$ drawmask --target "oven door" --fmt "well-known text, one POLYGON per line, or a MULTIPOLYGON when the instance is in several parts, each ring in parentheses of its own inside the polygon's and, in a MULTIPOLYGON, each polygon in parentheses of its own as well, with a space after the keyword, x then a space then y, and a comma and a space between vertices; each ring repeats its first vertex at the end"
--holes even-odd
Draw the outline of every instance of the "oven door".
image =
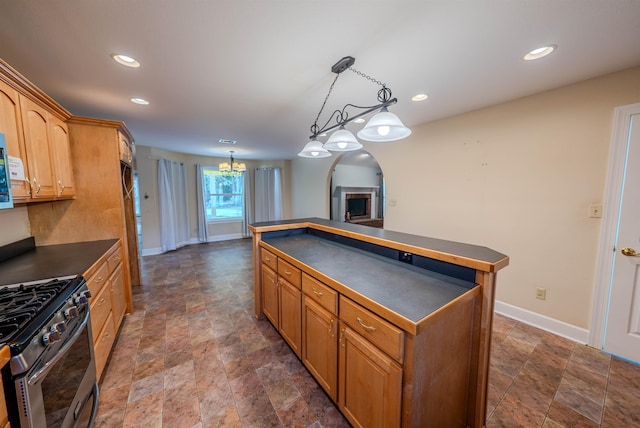
POLYGON ((53 428, 92 427, 98 405, 98 392, 96 380, 96 373, 89 316, 89 310, 83 316, 75 319, 80 321, 73 326, 73 332, 55 355, 47 361, 42 361, 34 365, 26 374, 15 381, 18 401, 20 427, 38 428, 42 427, 53 428))

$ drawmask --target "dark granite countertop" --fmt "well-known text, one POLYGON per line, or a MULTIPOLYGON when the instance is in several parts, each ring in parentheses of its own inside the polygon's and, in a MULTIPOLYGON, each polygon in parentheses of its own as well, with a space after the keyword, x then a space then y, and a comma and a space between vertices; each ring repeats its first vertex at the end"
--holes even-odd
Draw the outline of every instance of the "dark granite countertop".
POLYGON ((303 225, 302 227, 315 227, 336 229, 348 235, 357 234, 359 239, 365 239, 371 242, 379 242, 394 248, 406 249, 415 253, 484 271, 495 272, 508 265, 510 259, 506 255, 487 247, 459 242, 415 235, 349 223, 318 218, 304 218, 298 219, 253 223, 251 229, 258 232, 282 229, 288 226, 303 225))
POLYGON ((81 275, 88 269, 110 248, 116 243, 117 239, 102 240, 76 243, 41 246, 10 259, 0 262, 0 285, 5 285, 73 275, 81 275))
POLYGON ((262 237, 265 243, 336 281, 353 291, 381 305, 413 323, 417 323, 441 307, 473 288, 475 284, 433 272, 314 236, 303 234, 283 237, 262 237))

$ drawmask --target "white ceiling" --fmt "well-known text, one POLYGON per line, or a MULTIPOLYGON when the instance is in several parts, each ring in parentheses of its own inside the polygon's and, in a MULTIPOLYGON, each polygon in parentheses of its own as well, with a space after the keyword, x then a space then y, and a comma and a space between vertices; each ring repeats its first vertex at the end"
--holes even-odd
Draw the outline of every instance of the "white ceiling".
MULTIPOLYGON (((353 67, 387 84, 399 101, 392 109, 409 127, 575 82, 640 64, 640 0, 285 0, 0 0, 0 56, 73 114, 125 121, 139 145, 152 146, 186 153, 227 156, 231 148, 239 159, 293 159, 308 140, 311 127, 335 75, 329 70, 336 61, 347 55, 357 58, 353 67), (520 58, 529 50, 550 43, 558 44, 557 52, 541 60, 527 63, 520 58), (143 65, 137 69, 125 68, 111 60, 110 53, 122 53, 135 57, 143 65), (417 104, 409 98, 420 91, 429 94, 429 100, 417 104), (130 97, 141 97, 151 101, 149 107, 131 104, 130 97), (218 143, 220 137, 239 141, 232 147, 218 143)), ((378 85, 347 70, 340 75, 320 122, 325 123, 329 113, 345 104, 375 105, 378 85)))

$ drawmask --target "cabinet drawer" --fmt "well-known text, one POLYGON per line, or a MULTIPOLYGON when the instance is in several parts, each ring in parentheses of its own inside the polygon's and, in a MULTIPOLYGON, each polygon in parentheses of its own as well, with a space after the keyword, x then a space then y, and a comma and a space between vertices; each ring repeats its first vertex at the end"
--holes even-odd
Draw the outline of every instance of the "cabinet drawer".
POLYGON ((109 275, 107 263, 103 263, 97 270, 94 275, 87 279, 87 285, 89 289, 92 296, 97 296, 106 283, 109 275))
POLYGON ((110 313, 107 321, 104 325, 104 327, 100 333, 94 341, 94 352, 96 363, 97 380, 99 380, 104 369, 107 360, 110 354, 111 349, 115 340, 115 331, 111 315, 110 313))
POLYGON ((336 315, 338 314, 338 293, 334 290, 318 281, 305 273, 302 274, 302 291, 327 310, 336 315))
POLYGON ((277 258, 275 255, 268 251, 263 248, 260 249, 262 263, 270 267, 273 271, 277 271, 277 258))
POLYGON ((340 296, 340 319, 361 335, 397 361, 402 363, 403 355, 403 331, 383 319, 343 296, 340 296))
POLYGON ((289 263, 279 258, 277 264, 277 269, 278 273, 281 277, 285 279, 291 284, 299 289, 301 288, 301 271, 289 263))
POLYGON ((90 314, 91 318, 92 332, 94 343, 106 320, 109 316, 111 312, 111 292, 110 287, 104 287, 97 295, 93 295, 91 299, 90 314))
POLYGON ((122 248, 119 244, 114 252, 109 256, 107 260, 108 272, 109 274, 113 273, 121 261, 122 259, 122 248))

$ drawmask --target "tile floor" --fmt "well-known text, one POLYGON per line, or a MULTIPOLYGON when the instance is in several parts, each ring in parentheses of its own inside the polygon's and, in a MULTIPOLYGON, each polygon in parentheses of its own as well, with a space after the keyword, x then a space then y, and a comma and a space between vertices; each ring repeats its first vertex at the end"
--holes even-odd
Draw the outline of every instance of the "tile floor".
MULTIPOLYGON (((134 313, 126 317, 111 358, 100 383, 100 402, 96 427, 313 427, 345 427, 349 425, 268 322, 253 318, 253 279, 251 243, 248 239, 186 247, 163 255, 143 257, 142 262, 143 285, 134 289, 134 313)), ((487 427, 640 427, 640 367, 502 316, 495 316, 491 365, 487 427)))

